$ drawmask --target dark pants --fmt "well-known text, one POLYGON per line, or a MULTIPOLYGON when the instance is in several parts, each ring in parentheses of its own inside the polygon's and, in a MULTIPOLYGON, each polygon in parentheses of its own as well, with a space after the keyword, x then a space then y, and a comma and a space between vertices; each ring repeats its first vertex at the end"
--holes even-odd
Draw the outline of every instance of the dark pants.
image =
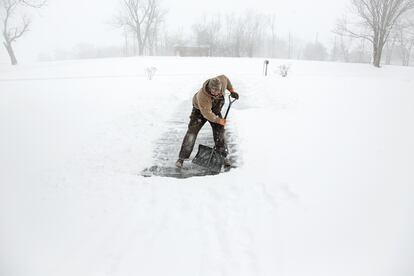
MULTIPOLYGON (((187 159, 189 158, 194 147, 195 142, 198 134, 201 129, 207 121, 203 116, 199 110, 193 107, 192 112, 190 116, 190 121, 188 125, 188 129, 186 134, 183 140, 179 156, 180 159, 187 159)), ((227 149, 224 136, 225 131, 223 126, 219 124, 215 123, 209 122, 213 130, 213 134, 216 150, 220 152, 225 156, 227 155, 227 149)), ((219 100, 213 101, 213 105, 212 109, 213 113, 217 115, 222 119, 221 109, 224 104, 224 98, 219 100)))

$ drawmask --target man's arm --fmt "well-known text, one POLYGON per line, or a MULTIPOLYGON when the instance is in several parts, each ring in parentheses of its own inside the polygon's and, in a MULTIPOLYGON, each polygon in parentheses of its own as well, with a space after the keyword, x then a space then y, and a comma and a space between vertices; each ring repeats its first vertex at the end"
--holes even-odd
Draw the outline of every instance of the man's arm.
POLYGON ((197 96, 198 106, 200 111, 204 118, 211 122, 216 123, 217 123, 220 118, 215 114, 212 111, 212 104, 211 100, 206 97, 203 93, 198 93, 197 96))
POLYGON ((239 95, 234 89, 231 82, 227 76, 223 75, 222 75, 225 79, 227 83, 227 85, 226 89, 230 91, 231 92, 230 96, 236 99, 239 99, 239 95))
POLYGON ((219 77, 217 78, 224 79, 227 85, 226 84, 226 89, 230 91, 231 93, 233 89, 233 88, 232 84, 228 77, 225 75, 219 75, 221 76, 217 76, 219 77))

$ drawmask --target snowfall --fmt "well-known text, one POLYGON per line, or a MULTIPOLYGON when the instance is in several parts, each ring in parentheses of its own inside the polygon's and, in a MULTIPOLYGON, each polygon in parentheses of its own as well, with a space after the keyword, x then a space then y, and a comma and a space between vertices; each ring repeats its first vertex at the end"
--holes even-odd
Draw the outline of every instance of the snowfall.
MULTIPOLYGON (((33 63, 16 66, 0 64, 0 276, 100 276, 104 275, 251 276, 413 276, 414 270, 414 67, 385 66, 379 69, 370 65, 271 59, 267 76, 263 75, 263 59, 151 57, 33 63), (228 75, 241 99, 233 104, 227 123, 234 131, 237 148, 238 167, 218 175, 180 179, 156 176, 144 177, 140 172, 154 164, 154 148, 157 140, 166 135, 171 121, 187 122, 191 109, 191 98, 206 79, 222 74, 228 75), (284 64, 290 65, 289 76, 281 78, 278 67, 284 64), (144 71, 151 66, 158 69, 150 81, 144 71)), ((176 137, 178 149, 183 137, 176 137)))

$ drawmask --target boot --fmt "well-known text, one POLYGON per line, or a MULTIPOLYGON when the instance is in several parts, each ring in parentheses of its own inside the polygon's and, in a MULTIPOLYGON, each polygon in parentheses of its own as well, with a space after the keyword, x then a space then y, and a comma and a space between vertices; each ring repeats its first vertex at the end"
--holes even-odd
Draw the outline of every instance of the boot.
POLYGON ((224 161, 224 167, 230 167, 231 166, 231 162, 229 158, 225 158, 224 161))
POLYGON ((176 167, 178 168, 182 168, 183 166, 183 164, 184 160, 182 159, 178 159, 175 164, 176 167))

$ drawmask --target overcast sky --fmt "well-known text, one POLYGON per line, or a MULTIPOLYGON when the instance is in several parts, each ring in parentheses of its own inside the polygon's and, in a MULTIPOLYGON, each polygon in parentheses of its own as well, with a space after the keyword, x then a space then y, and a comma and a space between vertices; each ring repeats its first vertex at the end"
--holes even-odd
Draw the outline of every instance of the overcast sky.
MULTIPOLYGON (((36 12, 30 32, 16 42, 15 48, 17 57, 20 62, 35 61, 40 53, 52 53, 57 49, 70 50, 80 43, 86 43, 99 46, 122 45, 121 31, 115 29, 108 24, 116 13, 120 0, 48 0, 48 6, 36 12)), ((269 14, 276 13, 279 36, 286 37, 290 31, 294 36, 313 41, 317 33, 320 40, 325 43, 329 43, 332 38, 332 31, 336 19, 342 15, 349 0, 243 0, 207 0, 203 1, 185 0, 162 0, 161 5, 168 10, 167 19, 169 28, 177 30, 180 26, 185 29, 190 27, 197 19, 205 13, 241 13, 249 9, 269 14)), ((4 47, 0 51, 0 62, 9 61, 4 47)))

